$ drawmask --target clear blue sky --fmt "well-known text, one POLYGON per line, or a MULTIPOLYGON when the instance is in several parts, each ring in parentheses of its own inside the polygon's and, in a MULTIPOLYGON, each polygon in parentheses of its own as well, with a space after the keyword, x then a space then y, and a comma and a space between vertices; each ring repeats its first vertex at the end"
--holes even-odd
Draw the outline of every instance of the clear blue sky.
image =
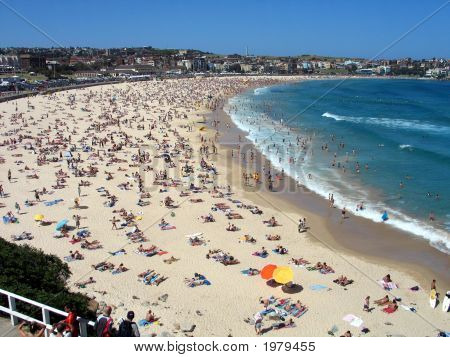
MULTIPOLYGON (((244 53, 246 45, 252 54, 286 55, 313 54, 337 56, 357 56, 370 58, 401 36, 443 4, 446 0, 379 0, 373 1, 357 0, 278 0, 223 0, 219 1, 187 0, 73 0, 0 0, 0 46, 49 47, 56 45, 8 9, 2 3, 7 3, 34 24, 46 32, 60 44, 66 46, 113 47, 151 46, 161 48, 193 48, 218 53, 244 53)), ((385 53, 382 58, 405 57, 421 58, 438 57, 450 58, 450 3, 445 8, 385 53)))

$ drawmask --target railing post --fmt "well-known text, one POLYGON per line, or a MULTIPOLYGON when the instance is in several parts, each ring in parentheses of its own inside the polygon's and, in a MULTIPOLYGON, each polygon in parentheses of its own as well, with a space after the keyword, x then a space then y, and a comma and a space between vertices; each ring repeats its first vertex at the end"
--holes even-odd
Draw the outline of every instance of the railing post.
MULTIPOLYGON (((12 311, 16 311, 16 299, 13 297, 9 295, 8 294, 8 299, 9 309, 12 311)), ((10 315, 11 323, 14 326, 18 324, 18 318, 12 314, 10 315)))
POLYGON ((83 337, 87 337, 87 321, 83 319, 80 319, 79 322, 80 332, 79 336, 83 337))
POLYGON ((47 325, 51 325, 50 316, 50 314, 48 310, 44 307, 42 307, 42 312, 43 322, 45 326, 46 324, 45 335, 47 337, 49 337, 49 331, 47 327, 47 325))

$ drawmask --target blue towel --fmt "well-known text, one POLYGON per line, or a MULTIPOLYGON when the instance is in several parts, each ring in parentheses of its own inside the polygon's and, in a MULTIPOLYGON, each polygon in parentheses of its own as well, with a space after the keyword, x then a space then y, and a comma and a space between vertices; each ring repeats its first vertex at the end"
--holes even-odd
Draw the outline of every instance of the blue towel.
POLYGON ((311 290, 316 291, 321 291, 319 290, 327 289, 327 286, 319 285, 321 284, 314 284, 316 285, 311 285, 310 288, 311 290))

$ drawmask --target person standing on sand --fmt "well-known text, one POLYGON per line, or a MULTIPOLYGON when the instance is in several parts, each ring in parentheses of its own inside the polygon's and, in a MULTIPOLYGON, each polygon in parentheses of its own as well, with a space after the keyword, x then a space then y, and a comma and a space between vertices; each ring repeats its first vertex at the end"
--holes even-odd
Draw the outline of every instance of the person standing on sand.
POLYGON ((114 215, 111 221, 112 221, 112 229, 115 230, 113 229, 117 230, 118 229, 116 224, 118 220, 117 221, 114 215))
POLYGON ((78 229, 80 228, 80 224, 81 216, 77 215, 74 215, 73 217, 75 221, 76 225, 77 230, 78 229))
POLYGON ((363 311, 370 312, 370 306, 369 308, 370 300, 370 296, 367 296, 364 301, 363 311))
POLYGON ((255 322, 255 326, 254 324, 256 334, 259 336, 262 335, 262 326, 263 318, 261 314, 259 313, 258 313, 254 316, 255 322))
POLYGON ((7 178, 8 176, 8 180, 10 183, 11 179, 11 171, 12 170, 8 169, 7 178))
POLYGON ((431 285, 431 290, 433 290, 433 289, 437 291, 436 285, 436 281, 437 280, 433 279, 431 285))

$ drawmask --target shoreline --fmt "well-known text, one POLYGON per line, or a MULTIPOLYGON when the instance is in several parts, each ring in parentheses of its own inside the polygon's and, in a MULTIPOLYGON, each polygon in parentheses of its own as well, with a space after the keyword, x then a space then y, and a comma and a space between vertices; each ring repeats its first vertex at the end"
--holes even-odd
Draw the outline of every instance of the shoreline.
MULTIPOLYGON (((296 192, 270 192, 266 189, 261 194, 267 200, 266 204, 281 208, 280 211, 299 212, 311 222, 311 231, 316 231, 320 225, 326 229, 319 229, 321 238, 314 238, 322 244, 344 253, 354 255, 395 269, 399 269, 413 277, 426 287, 433 278, 450 287, 450 277, 447 273, 450 269, 450 260, 447 255, 433 247, 421 238, 392 226, 381 225, 366 218, 348 212, 349 219, 344 224, 340 224, 340 212, 338 208, 330 209, 327 200, 304 186, 299 184, 291 177, 286 174, 286 181, 283 186, 294 188, 296 192)), ((223 143, 236 141, 237 135, 241 135, 244 144, 249 145, 256 153, 257 157, 255 161, 260 164, 266 162, 270 162, 246 136, 248 134, 237 127, 229 115, 225 112, 224 107, 232 96, 229 96, 223 104, 209 115, 214 120, 220 120, 231 128, 225 133, 223 126, 218 129, 221 136, 221 145, 227 158, 231 155, 231 147, 223 143)), ((233 159, 232 164, 237 168, 232 170, 241 172, 243 164, 240 160, 233 159)), ((233 183, 242 187, 242 183, 239 178, 234 177, 233 183)), ((253 89, 253 87, 249 87, 245 91, 253 89)), ((273 172, 280 172, 274 168, 273 172)))

